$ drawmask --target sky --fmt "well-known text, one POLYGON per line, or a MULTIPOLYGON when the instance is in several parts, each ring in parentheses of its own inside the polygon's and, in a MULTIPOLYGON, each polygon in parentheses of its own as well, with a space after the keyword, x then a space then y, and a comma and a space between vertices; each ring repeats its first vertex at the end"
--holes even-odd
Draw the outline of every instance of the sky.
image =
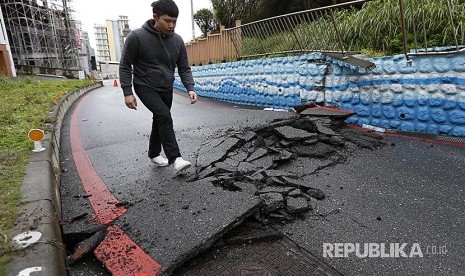
MULTIPOLYGON (((130 29, 141 27, 144 22, 152 17, 151 3, 155 0, 69 0, 69 5, 75 11, 74 18, 82 22, 82 30, 88 32, 91 46, 95 48, 95 38, 93 26, 97 24, 105 25, 107 19, 114 20, 118 19, 119 15, 123 15, 128 16, 130 29)), ((191 6, 190 7, 191 0, 174 0, 178 6, 179 10, 178 22, 175 31, 187 42, 192 39, 191 6)), ((212 9, 212 5, 210 0, 192 0, 194 13, 198 10, 204 8, 212 9)), ((200 30, 196 24, 195 35, 197 37, 201 35, 200 30)))

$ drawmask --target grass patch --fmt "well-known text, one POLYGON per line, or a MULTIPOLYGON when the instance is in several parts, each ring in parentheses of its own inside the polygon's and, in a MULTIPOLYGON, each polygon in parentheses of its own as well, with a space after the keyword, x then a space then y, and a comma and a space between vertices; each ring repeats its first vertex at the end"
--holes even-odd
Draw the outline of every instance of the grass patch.
POLYGON ((0 77, 0 197, 0 275, 6 275, 6 265, 12 258, 10 243, 12 235, 11 230, 15 219, 18 215, 17 208, 20 202, 20 189, 24 176, 26 166, 34 144, 27 137, 28 132, 34 128, 45 129, 45 124, 47 120, 48 112, 55 105, 54 100, 60 98, 69 91, 74 91, 81 87, 89 85, 93 82, 88 80, 43 81, 27 77, 14 80, 0 77))

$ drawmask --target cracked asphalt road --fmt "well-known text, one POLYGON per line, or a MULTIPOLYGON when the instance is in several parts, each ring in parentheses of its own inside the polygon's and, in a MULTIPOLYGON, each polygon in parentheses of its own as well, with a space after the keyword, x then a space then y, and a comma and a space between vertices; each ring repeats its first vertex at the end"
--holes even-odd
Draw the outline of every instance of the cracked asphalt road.
MULTIPOLYGON (((327 262, 346 275, 458 275, 464 275, 461 257, 465 251, 462 240, 464 230, 464 178, 465 149, 392 138, 387 138, 388 145, 377 150, 361 149, 351 153, 343 163, 329 166, 331 161, 299 157, 288 169, 297 174, 305 174, 302 180, 323 191, 328 198, 317 203, 304 218, 277 227, 318 258, 322 258, 322 243, 374 243, 389 242, 412 243, 416 242, 426 245, 447 245, 449 252, 445 255, 437 255, 414 259, 394 258, 324 258, 327 262)), ((146 156, 146 149, 152 116, 142 105, 137 112, 124 107, 120 89, 106 86, 91 93, 81 113, 81 141, 94 167, 107 186, 120 201, 128 203, 128 213, 115 222, 124 230, 150 255, 162 263, 175 263, 174 248, 187 248, 189 239, 195 239, 197 231, 218 231, 207 227, 200 230, 195 228, 213 224, 198 223, 194 225, 180 221, 170 221, 170 217, 162 217, 165 210, 176 210, 177 218, 185 218, 184 212, 202 219, 216 220, 221 224, 223 212, 214 212, 213 206, 221 205, 221 198, 234 209, 240 206, 253 206, 254 199, 231 192, 217 190, 207 185, 201 187, 213 195, 201 197, 198 193, 199 188, 187 183, 188 178, 173 178, 170 168, 160 170, 150 165, 146 156), (189 235, 175 236, 166 248, 158 248, 159 240, 170 239, 170 229, 185 228, 181 232, 189 235), (163 221, 154 221, 154 217, 161 217, 163 221), (203 202, 215 201, 208 205, 203 202)), ((182 153, 186 159, 194 161, 203 146, 212 139, 230 134, 237 130, 258 125, 272 120, 289 118, 291 114, 265 111, 206 100, 191 106, 183 94, 175 94, 173 112, 174 123, 182 153)), ((64 121, 61 156, 63 173, 62 184, 63 218, 72 218, 92 211, 83 193, 72 160, 69 145, 69 118, 64 121)), ((97 226, 88 219, 82 219, 64 226, 65 235, 76 240, 85 237, 85 232, 92 233, 97 226)), ((71 275, 105 275, 106 273, 95 259, 85 258, 86 266, 81 262, 71 267, 71 275)), ((186 251, 185 260, 191 252, 186 251)))

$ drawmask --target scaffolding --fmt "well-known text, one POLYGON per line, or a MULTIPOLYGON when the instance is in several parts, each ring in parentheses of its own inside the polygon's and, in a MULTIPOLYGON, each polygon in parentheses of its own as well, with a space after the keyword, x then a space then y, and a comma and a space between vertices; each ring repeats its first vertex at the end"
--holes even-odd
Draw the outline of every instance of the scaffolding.
POLYGON ((13 57, 14 64, 28 66, 52 68, 75 69, 80 69, 79 54, 82 49, 83 43, 81 37, 81 32, 72 16, 72 12, 68 4, 69 0, 0 0, 0 6, 3 11, 4 18, 13 57))

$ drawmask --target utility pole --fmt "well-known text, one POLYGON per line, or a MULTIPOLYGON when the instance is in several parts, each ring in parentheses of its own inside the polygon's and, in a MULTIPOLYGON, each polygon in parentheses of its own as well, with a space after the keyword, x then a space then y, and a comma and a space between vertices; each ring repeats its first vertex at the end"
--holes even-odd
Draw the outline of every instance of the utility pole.
POLYGON ((194 19, 193 4, 193 0, 190 0, 191 6, 191 14, 192 30, 192 40, 195 40, 195 30, 194 19))

